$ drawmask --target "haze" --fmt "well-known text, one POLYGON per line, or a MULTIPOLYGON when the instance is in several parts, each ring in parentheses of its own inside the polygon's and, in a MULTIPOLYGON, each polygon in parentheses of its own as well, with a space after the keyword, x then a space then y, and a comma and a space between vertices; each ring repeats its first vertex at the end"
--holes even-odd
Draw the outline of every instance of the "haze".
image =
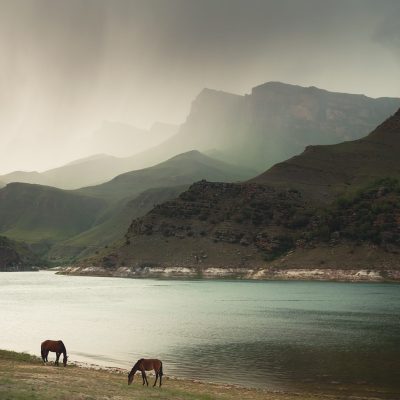
POLYGON ((278 81, 351 93, 363 93, 372 97, 389 96, 400 97, 400 3, 395 0, 338 0, 332 1, 310 0, 282 0, 276 1, 238 0, 63 0, 2 0, 0 6, 0 173, 16 170, 44 170, 92 153, 90 146, 90 135, 106 121, 116 121, 147 128, 157 121, 179 123, 184 121, 192 101, 202 88, 207 87, 242 94, 250 91, 251 87, 269 81, 278 81))

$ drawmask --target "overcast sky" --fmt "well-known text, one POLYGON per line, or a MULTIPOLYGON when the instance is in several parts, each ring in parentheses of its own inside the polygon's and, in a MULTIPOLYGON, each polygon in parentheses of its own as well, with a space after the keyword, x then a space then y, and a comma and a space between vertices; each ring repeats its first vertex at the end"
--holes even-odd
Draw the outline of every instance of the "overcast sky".
POLYGON ((139 127, 147 127, 156 121, 179 123, 185 120, 192 100, 203 87, 208 87, 243 94, 250 91, 252 87, 271 80, 324 88, 329 90, 365 94, 373 97, 386 96, 400 97, 400 0, 119 0, 0 0, 0 174, 17 169, 42 170, 90 153, 83 140, 105 120, 126 122, 139 127))

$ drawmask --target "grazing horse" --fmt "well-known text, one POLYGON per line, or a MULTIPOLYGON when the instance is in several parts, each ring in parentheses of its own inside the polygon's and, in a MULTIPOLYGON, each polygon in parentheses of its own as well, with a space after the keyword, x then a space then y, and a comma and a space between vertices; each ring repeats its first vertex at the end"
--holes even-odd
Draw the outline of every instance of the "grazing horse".
POLYGON ((62 353, 63 355, 63 363, 64 367, 66 366, 68 357, 67 355, 67 351, 64 344, 61 340, 56 341, 52 340, 47 340, 41 343, 41 354, 43 362, 48 362, 48 355, 49 351, 57 353, 56 354, 56 358, 55 365, 59 366, 59 358, 62 353))
POLYGON ((156 379, 154 383, 153 388, 156 384, 159 377, 159 386, 161 387, 162 383, 163 369, 161 360, 155 359, 144 359, 142 358, 137 361, 133 367, 128 375, 128 386, 133 382, 134 376, 137 371, 141 371, 143 381, 143 385, 146 383, 148 387, 148 381, 145 372, 146 371, 154 370, 156 375, 156 379))

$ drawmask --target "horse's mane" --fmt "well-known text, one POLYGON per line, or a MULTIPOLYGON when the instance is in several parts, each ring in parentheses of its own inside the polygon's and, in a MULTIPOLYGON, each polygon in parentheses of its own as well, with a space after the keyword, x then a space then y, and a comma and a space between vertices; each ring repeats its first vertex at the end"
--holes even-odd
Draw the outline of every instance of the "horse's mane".
POLYGON ((131 371, 134 369, 136 368, 134 367, 138 367, 139 363, 143 361, 145 359, 142 358, 138 360, 133 366, 131 371))

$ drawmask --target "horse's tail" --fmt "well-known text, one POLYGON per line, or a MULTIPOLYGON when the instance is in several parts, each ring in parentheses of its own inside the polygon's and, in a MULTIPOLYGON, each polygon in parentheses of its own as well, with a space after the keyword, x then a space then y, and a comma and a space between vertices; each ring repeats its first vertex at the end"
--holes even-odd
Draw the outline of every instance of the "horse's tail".
POLYGON ((160 366, 159 375, 162 376, 163 376, 163 365, 161 360, 160 362, 160 366))
POLYGON ((41 355, 44 362, 45 359, 45 354, 44 347, 44 343, 41 343, 41 355))

